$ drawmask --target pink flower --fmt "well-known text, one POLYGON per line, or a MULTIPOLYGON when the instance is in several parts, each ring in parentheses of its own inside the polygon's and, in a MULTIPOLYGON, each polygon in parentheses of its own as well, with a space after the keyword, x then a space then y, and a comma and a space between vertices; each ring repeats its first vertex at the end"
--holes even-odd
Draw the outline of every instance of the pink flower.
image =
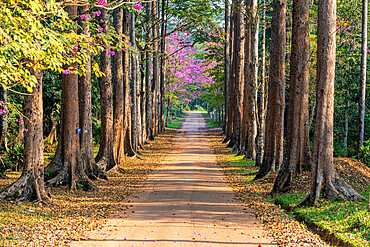
POLYGON ((101 12, 102 11, 98 11, 94 12, 93 10, 92 14, 96 16, 100 16, 101 12))
POLYGON ((142 5, 140 4, 135 4, 135 7, 133 7, 137 10, 141 10, 142 9, 142 5))
POLYGON ((103 6, 107 5, 107 1, 105 0, 100 0, 102 1, 98 1, 97 5, 103 6))
POLYGON ((28 132, 28 129, 23 129, 23 132, 28 132))
POLYGON ((108 55, 115 55, 115 51, 108 51, 108 55))
POLYGON ((69 69, 65 69, 67 70, 63 70, 62 74, 72 74, 72 71, 69 69))
POLYGON ((102 37, 104 35, 100 34, 95 35, 98 37, 102 37))
POLYGON ((104 29, 102 28, 98 28, 99 31, 104 31, 104 29))
POLYGON ((87 20, 88 17, 87 14, 84 14, 79 17, 82 19, 87 20))

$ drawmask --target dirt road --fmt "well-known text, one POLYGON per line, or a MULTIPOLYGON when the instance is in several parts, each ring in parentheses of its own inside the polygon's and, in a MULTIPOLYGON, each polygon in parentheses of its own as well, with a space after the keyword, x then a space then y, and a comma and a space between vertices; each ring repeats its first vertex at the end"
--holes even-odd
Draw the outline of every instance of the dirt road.
POLYGON ((154 174, 149 177, 146 191, 139 194, 139 198, 135 198, 126 213, 118 213, 109 218, 104 228, 91 234, 88 241, 73 242, 73 246, 182 246, 275 246, 265 235, 263 225, 259 223, 249 209, 235 201, 233 191, 223 180, 223 173, 217 166, 215 158, 204 130, 206 125, 200 112, 190 112, 187 116, 181 132, 175 139, 174 150, 165 163, 154 174))

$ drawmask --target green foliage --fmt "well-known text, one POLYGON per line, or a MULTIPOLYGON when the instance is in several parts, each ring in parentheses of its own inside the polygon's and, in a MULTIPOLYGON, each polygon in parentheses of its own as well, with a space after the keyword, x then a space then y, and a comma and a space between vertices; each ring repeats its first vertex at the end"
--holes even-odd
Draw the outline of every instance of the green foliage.
POLYGON ((361 148, 359 155, 359 157, 358 157, 361 162, 370 167, 370 140, 367 141, 366 140, 361 148))
POLYGON ((1 170, 6 169, 10 169, 14 171, 18 171, 22 168, 23 164, 23 160, 24 156, 23 155, 24 145, 16 145, 14 146, 9 148, 8 151, 4 151, 4 156, 5 156, 3 160, 4 164, 0 164, 4 167, 1 168, 1 170))

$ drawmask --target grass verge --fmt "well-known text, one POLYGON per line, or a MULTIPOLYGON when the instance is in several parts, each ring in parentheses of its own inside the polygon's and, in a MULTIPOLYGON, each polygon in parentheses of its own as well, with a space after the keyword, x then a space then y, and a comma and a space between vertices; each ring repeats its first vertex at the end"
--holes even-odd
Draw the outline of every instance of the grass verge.
POLYGON ((220 127, 218 122, 217 121, 213 121, 213 119, 209 116, 207 112, 203 112, 205 113, 202 113, 202 115, 206 122, 207 127, 213 129, 211 128, 216 128, 220 127))
POLYGON ((185 120, 186 119, 182 116, 178 116, 180 117, 176 117, 175 120, 174 118, 170 124, 169 122, 167 128, 170 129, 181 129, 182 126, 185 120))
MULTIPOLYGON (((216 136, 220 133, 209 133, 214 140, 213 145, 216 154, 218 154, 218 163, 222 166, 230 184, 236 191, 241 199, 250 207, 255 210, 256 216, 264 223, 270 234, 280 246, 297 246, 305 243, 311 246, 317 246, 324 243, 314 235, 308 232, 306 227, 293 220, 292 216, 300 221, 305 222, 311 227, 316 227, 315 231, 323 235, 323 239, 328 240, 336 246, 352 246, 359 247, 370 246, 370 214, 368 210, 368 202, 351 202, 339 201, 331 202, 322 200, 314 207, 294 208, 304 197, 309 192, 310 174, 306 173, 296 176, 292 184, 293 188, 290 193, 284 194, 272 199, 269 195, 276 177, 276 173, 271 174, 265 178, 257 181, 252 181, 254 174, 258 170, 253 161, 244 160, 242 156, 238 156, 231 154, 231 150, 227 148, 221 143, 222 137, 216 136), (284 216, 283 212, 287 212, 289 216, 284 216), (279 209, 282 204, 283 210, 279 209), (277 203, 280 205, 273 205, 277 203)), ((370 170, 356 161, 341 158, 335 160, 337 170, 343 179, 362 194, 365 198, 369 199, 370 183, 370 170)))

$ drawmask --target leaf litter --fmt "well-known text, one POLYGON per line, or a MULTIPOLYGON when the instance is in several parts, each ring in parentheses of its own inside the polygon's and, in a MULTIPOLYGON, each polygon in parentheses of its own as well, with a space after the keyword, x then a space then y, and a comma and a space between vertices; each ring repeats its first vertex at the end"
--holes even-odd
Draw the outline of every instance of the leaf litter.
POLYGON ((240 173, 240 168, 233 166, 230 162, 230 157, 231 149, 226 147, 226 145, 222 143, 223 136, 218 132, 209 131, 209 137, 214 151, 217 156, 217 163, 223 168, 225 175, 225 180, 229 183, 236 193, 237 198, 243 202, 247 208, 250 208, 258 219, 263 223, 267 231, 267 235, 272 239, 280 246, 288 247, 293 246, 328 246, 321 238, 308 230, 307 227, 298 222, 288 215, 283 212, 279 207, 267 200, 268 194, 272 189, 274 178, 277 176, 274 174, 258 181, 250 181, 253 176, 240 173))
MULTIPOLYGON (((144 145, 144 149, 140 150, 141 154, 141 159, 134 159, 128 158, 124 165, 120 166, 124 171, 123 173, 117 172, 108 173, 109 181, 101 180, 95 181, 99 191, 89 192, 81 190, 73 192, 69 191, 67 187, 49 188, 46 191, 52 195, 51 202, 45 205, 40 203, 27 202, 1 201, 0 216, 0 246, 65 246, 74 240, 79 240, 88 239, 90 234, 95 231, 102 229, 106 221, 103 219, 114 212, 124 212, 129 210, 137 191, 143 190, 144 182, 152 170, 158 167, 161 161, 171 150, 172 140, 177 131, 170 130, 158 136, 155 141, 151 141, 144 145)), ((0 189, 1 189, 13 182, 19 177, 19 174, 9 174, 10 178, 4 179, 0 179, 0 189)))

